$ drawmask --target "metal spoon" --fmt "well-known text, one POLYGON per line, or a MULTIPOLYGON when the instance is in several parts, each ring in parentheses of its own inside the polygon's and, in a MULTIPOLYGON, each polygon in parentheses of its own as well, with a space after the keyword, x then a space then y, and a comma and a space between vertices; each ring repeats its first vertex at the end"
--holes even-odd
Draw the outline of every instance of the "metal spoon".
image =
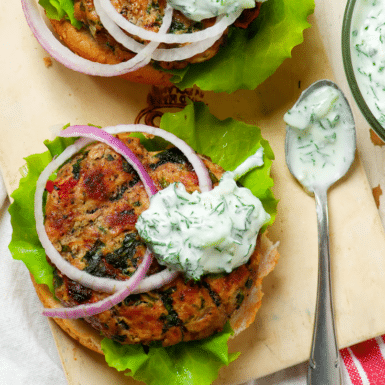
MULTIPOLYGON (((315 83, 303 92, 291 111, 295 109, 302 108, 309 103, 309 99, 315 96, 323 87, 331 87, 341 95, 339 99, 345 109, 341 117, 345 123, 351 126, 351 134, 346 137, 341 149, 346 150, 346 160, 342 165, 332 164, 330 172, 324 173, 322 169, 309 176, 310 172, 304 176, 302 172, 298 170, 298 151, 297 143, 299 130, 288 124, 286 130, 285 148, 286 162, 291 173, 305 188, 307 192, 315 196, 318 227, 319 260, 318 273, 318 285, 312 346, 308 370, 307 383, 314 385, 336 385, 341 384, 341 377, 338 346, 336 340, 331 290, 328 219, 327 192, 330 186, 345 175, 354 159, 356 147, 356 139, 353 115, 345 97, 335 83, 328 80, 322 80, 315 83)), ((314 167, 319 159, 327 159, 332 162, 333 156, 338 157, 337 151, 328 158, 313 158, 312 162, 314 167)), ((336 123, 335 130, 336 135, 345 135, 337 130, 341 127, 336 123)), ((321 125, 328 124, 326 119, 321 125)), ((285 114, 285 121, 290 120, 285 114)), ((309 113, 309 105, 305 112, 309 113)), ((318 123, 311 123, 312 127, 318 123)), ((304 155, 302 160, 307 160, 304 155)), ((314 116, 310 119, 314 122, 314 116)), ((332 136, 326 135, 327 139, 332 136)))

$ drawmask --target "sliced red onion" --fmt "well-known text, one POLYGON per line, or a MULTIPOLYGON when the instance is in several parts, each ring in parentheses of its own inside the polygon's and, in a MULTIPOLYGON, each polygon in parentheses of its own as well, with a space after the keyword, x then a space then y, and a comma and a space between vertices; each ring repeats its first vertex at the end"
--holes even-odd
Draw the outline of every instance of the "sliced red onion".
POLYGON ((143 279, 151 264, 152 260, 152 255, 147 248, 142 262, 129 280, 125 281, 125 287, 108 297, 95 303, 80 305, 69 308, 63 308, 47 309, 43 311, 43 315, 51 317, 66 318, 78 318, 89 317, 103 312, 111 308, 124 300, 128 296, 130 295, 143 279))
POLYGON ((177 277, 180 271, 173 270, 167 267, 166 269, 147 277, 142 280, 136 288, 132 292, 132 294, 137 294, 147 292, 161 287, 169 283, 177 277))
MULTIPOLYGON (((217 35, 198 42, 175 48, 163 49, 158 48, 153 51, 151 58, 157 61, 168 61, 168 62, 187 59, 192 57, 205 51, 214 45, 214 43, 223 35, 221 33, 217 35)), ((143 45, 125 33, 105 12, 100 4, 100 0, 94 0, 95 9, 104 27, 114 39, 132 52, 139 52, 143 49, 143 45)), ((166 24, 167 26, 168 22, 164 21, 158 33, 162 33, 166 32, 161 28, 166 24)), ((167 17, 167 12, 164 16, 167 17)))
MULTIPOLYGON (((39 177, 36 185, 35 200, 35 213, 36 227, 39 239, 49 258, 62 273, 71 279, 85 286, 95 290, 112 293, 126 288, 129 281, 118 281, 113 279, 97 277, 78 269, 63 258, 50 241, 44 227, 43 204, 43 195, 46 183, 50 175, 56 171, 63 163, 77 153, 84 147, 96 139, 99 135, 103 135, 102 140, 107 141, 111 136, 96 127, 91 132, 96 131, 95 135, 85 138, 80 139, 72 145, 66 148, 59 156, 52 160, 39 177)), ((153 195, 157 190, 151 179, 148 183, 149 196, 153 195)), ((128 149, 123 143, 112 136, 112 142, 125 147, 123 150, 128 149)), ((159 279, 155 279, 155 284, 161 282, 168 277, 162 275, 159 279)), ((77 132, 76 137, 82 133, 80 128, 76 126, 72 133, 77 132)), ((71 131, 66 131, 67 136, 70 136, 71 131)), ((137 161, 142 169, 145 171, 138 159, 137 161)), ((148 277, 152 279, 146 285, 152 282, 154 278, 148 277)), ((131 164, 131 158, 126 159, 131 164)), ((144 176, 148 182, 149 177, 144 176)), ((130 152, 129 156, 132 156, 132 152, 130 152)), ((90 133, 89 127, 86 127, 90 133)))
POLYGON ((159 61, 164 61, 168 62, 180 60, 184 60, 192 57, 205 51, 214 45, 215 42, 221 38, 222 33, 211 38, 208 38, 204 40, 179 47, 166 49, 162 48, 158 48, 154 51, 152 55, 152 59, 159 61))
POLYGON ((158 191, 143 165, 133 152, 120 140, 105 131, 92 126, 75 125, 67 128, 58 134, 62 137, 84 137, 107 144, 118 153, 122 155, 136 171, 143 183, 147 193, 150 197, 158 191))
MULTIPOLYGON (((96 139, 109 144, 121 154, 122 154, 138 173, 144 184, 150 197, 158 191, 140 162, 136 157, 120 140, 97 128, 86 126, 86 132, 91 133, 88 138, 82 138, 67 148, 45 168, 39 177, 37 183, 35 195, 35 213, 36 227, 39 239, 47 254, 52 262, 63 274, 87 287, 96 290, 108 292, 114 292, 126 286, 128 281, 119 281, 107 278, 96 277, 84 271, 78 269, 64 259, 52 244, 45 230, 43 213, 42 200, 46 182, 51 174, 68 159, 79 151, 86 145, 96 139)), ((80 137, 82 129, 78 128, 66 131, 67 136, 74 136, 70 133, 80 137)))
POLYGON ((218 17, 214 25, 203 30, 191 33, 173 34, 158 33, 144 29, 134 24, 129 21, 115 9, 110 0, 100 0, 100 4, 110 18, 125 31, 131 34, 139 37, 144 40, 156 41, 162 43, 172 44, 177 43, 181 44, 186 43, 191 43, 204 40, 223 33, 229 25, 233 24, 242 12, 242 9, 228 15, 223 15, 218 17))
MULTIPOLYGON (((71 69, 88 75, 109 77, 122 75, 128 72, 134 71, 148 64, 151 59, 152 52, 157 48, 158 44, 154 42, 148 44, 135 56, 130 60, 117 64, 104 64, 90 61, 79 56, 63 45, 52 33, 44 21, 42 16, 39 11, 38 6, 35 0, 21 0, 24 13, 28 24, 36 38, 42 46, 54 59, 71 69)), ((171 23, 172 19, 172 10, 165 13, 161 30, 166 33, 171 23)))
POLYGON ((123 32, 120 28, 106 13, 102 7, 99 0, 94 0, 95 11, 99 17, 101 22, 103 26, 115 40, 123 45, 128 49, 133 52, 139 52, 143 48, 143 44, 137 41, 123 32))
MULTIPOLYGON (((46 316, 67 319, 75 319, 93 316, 94 315, 99 314, 111 308, 121 302, 131 294, 137 294, 150 291, 156 289, 165 285, 173 280, 178 276, 179 272, 167 269, 143 279, 138 278, 135 280, 139 282, 134 290, 134 284, 129 287, 121 289, 115 293, 108 297, 95 303, 80 305, 69 308, 63 308, 45 309, 42 314, 46 316)), ((129 282, 134 278, 135 273, 130 279, 129 282)), ((150 265, 152 259, 150 257, 150 265)), ((141 265, 144 264, 144 260, 141 265)))
POLYGON ((127 125, 119 125, 111 127, 105 127, 103 130, 111 134, 116 134, 124 132, 140 132, 150 134, 156 136, 161 137, 176 146, 187 158, 193 167, 198 178, 200 191, 203 192, 208 191, 212 189, 212 183, 208 171, 203 162, 192 148, 185 142, 173 134, 162 129, 150 126, 139 124, 129 124, 127 125))
MULTIPOLYGON (((134 39, 122 31, 116 23, 107 15, 103 9, 100 4, 100 0, 94 0, 95 9, 104 27, 115 40, 120 43, 126 48, 133 52, 138 53, 142 52, 145 47, 151 46, 152 48, 147 50, 147 57, 145 60, 146 64, 148 64, 157 48, 160 43, 153 42, 148 44, 147 46, 143 44, 138 42, 134 39)), ((166 33, 170 26, 172 21, 173 10, 171 6, 168 5, 165 10, 163 21, 158 33, 166 33)), ((177 58, 173 60, 183 60, 177 58)), ((210 46, 206 47, 209 48, 210 46)))
POLYGON ((124 156, 138 173, 147 189, 150 196, 156 193, 156 189, 140 161, 136 157, 121 141, 109 134, 124 132, 142 132, 162 137, 179 148, 185 155, 192 165, 198 177, 201 191, 208 191, 213 187, 207 170, 202 161, 186 143, 172 134, 159 128, 143 125, 120 125, 102 130, 88 126, 71 126, 60 133, 62 137, 84 136, 67 148, 44 169, 37 181, 35 196, 35 212, 36 226, 39 239, 47 254, 56 267, 65 275, 79 283, 94 290, 114 293, 114 294, 96 303, 78 306, 71 308, 63 308, 47 310, 42 314, 52 317, 69 318, 77 318, 88 317, 102 312, 114 306, 123 300, 131 293, 140 293, 156 289, 172 281, 180 272, 168 268, 158 273, 144 278, 153 258, 147 248, 142 264, 128 281, 119 281, 107 278, 96 277, 78 269, 64 259, 51 243, 45 230, 42 202, 43 193, 45 188, 46 182, 51 174, 68 159, 94 140, 100 141, 109 145, 117 152, 124 156))

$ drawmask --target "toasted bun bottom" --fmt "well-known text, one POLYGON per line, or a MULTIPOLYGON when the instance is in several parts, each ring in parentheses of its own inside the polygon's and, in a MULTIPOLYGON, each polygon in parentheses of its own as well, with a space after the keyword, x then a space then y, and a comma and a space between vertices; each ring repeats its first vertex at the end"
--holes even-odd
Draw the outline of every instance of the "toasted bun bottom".
MULTIPOLYGON (((260 307, 263 294, 262 289, 262 281, 274 268, 278 260, 279 256, 276 245, 272 245, 265 232, 260 239, 260 261, 258 271, 258 275, 250 294, 243 302, 241 306, 230 318, 230 323, 234 331, 235 336, 247 328, 254 320, 258 310, 260 307)), ((98 331, 94 329, 82 320, 64 319, 54 318, 54 320, 66 333, 86 347, 98 353, 103 354, 101 347, 101 341, 103 338, 98 331)), ((61 307, 60 303, 54 299, 51 293, 46 285, 36 283, 31 275, 34 286, 39 298, 45 307, 50 308, 61 307)))
MULTIPOLYGON (((49 19, 52 25, 54 30, 69 49, 80 56, 91 61, 107 64, 115 64, 119 63, 111 50, 98 44, 86 30, 82 29, 78 30, 67 20, 60 20, 60 21, 49 19)), ((171 85, 170 79, 172 75, 155 69, 149 64, 137 70, 120 76, 120 77, 133 82, 156 85, 171 85)))

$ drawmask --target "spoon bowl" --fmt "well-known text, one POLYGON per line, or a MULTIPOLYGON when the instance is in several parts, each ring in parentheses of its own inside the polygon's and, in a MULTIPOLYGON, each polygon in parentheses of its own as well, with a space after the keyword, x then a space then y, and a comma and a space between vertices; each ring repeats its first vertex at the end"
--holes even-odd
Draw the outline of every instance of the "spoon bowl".
POLYGON ((286 128, 285 148, 286 162, 291 173, 303 186, 307 192, 315 195, 318 230, 318 283, 313 337, 308 370, 307 383, 314 385, 337 385, 342 384, 338 347, 336 339, 330 272, 329 233, 327 195, 328 188, 345 175, 354 160, 356 148, 356 136, 353 116, 349 105, 344 95, 337 85, 329 80, 322 80, 315 83, 303 92, 291 110, 286 113, 284 119, 288 124, 286 128))
POLYGON ((303 117, 302 121, 293 123, 302 124, 300 128, 288 125, 286 130, 285 147, 286 163, 293 176, 311 193, 314 186, 322 186, 328 188, 345 175, 354 160, 356 148, 356 136, 353 115, 346 97, 334 82, 324 79, 314 83, 303 92, 293 107, 285 116, 285 120, 293 122, 291 111, 301 111, 303 117), (318 122, 322 125, 322 129, 318 130, 323 136, 311 134, 318 122), (315 103, 315 112, 312 112, 311 100, 315 103), (332 152, 328 153, 326 149, 332 147, 336 149, 332 152), (318 147, 313 143, 316 139, 320 143, 318 147), (342 155, 339 163, 335 163, 339 155, 342 155), (341 128, 343 124, 343 136, 339 133, 341 128), (312 163, 320 161, 316 168, 312 163), (313 153, 309 157, 309 152, 312 147, 313 153), (297 154, 301 152, 302 161, 297 154), (325 90, 332 90, 333 92, 322 92, 325 90), (339 112, 329 111, 333 108, 339 112), (327 117, 328 112, 333 121, 327 117), (298 162, 302 162, 302 166, 298 166, 298 162), (304 152, 298 147, 304 147, 304 152), (320 114, 327 115, 321 118, 320 114), (303 128, 307 122, 307 127, 303 128), (338 99, 334 100, 337 95, 338 99))

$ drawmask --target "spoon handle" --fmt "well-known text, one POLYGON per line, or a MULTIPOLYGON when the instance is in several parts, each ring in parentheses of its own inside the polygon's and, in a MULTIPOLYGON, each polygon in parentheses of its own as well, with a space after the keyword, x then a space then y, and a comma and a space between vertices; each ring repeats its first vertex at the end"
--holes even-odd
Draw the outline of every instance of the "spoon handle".
POLYGON ((314 192, 316 203, 318 229, 319 257, 317 297, 314 328, 310 360, 308 370, 307 383, 313 385, 338 385, 342 384, 340 368, 339 353, 336 339, 332 301, 330 271, 329 236, 327 190, 326 188, 316 188, 314 192))

